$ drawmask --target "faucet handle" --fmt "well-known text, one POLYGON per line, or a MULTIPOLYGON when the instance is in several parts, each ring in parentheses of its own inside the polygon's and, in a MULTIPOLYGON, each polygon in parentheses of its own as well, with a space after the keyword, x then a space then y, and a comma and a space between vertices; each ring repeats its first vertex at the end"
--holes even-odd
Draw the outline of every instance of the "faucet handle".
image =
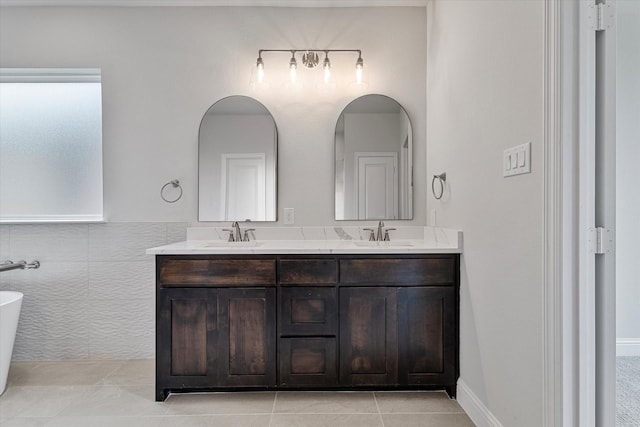
POLYGON ((244 230, 244 234, 243 241, 248 242, 250 241, 249 232, 255 231, 255 228, 248 228, 244 230))
POLYGON ((384 241, 390 241, 389 231, 396 230, 396 228, 386 228, 384 234, 384 241))
POLYGON ((234 242, 235 241, 234 236, 234 230, 232 229, 226 229, 226 228, 222 230, 225 231, 229 232, 228 240, 226 241, 230 242, 234 242))
POLYGON ((369 237, 369 241, 374 241, 376 240, 375 235, 375 230, 371 228, 364 228, 361 230, 365 231, 369 231, 370 233, 369 237))

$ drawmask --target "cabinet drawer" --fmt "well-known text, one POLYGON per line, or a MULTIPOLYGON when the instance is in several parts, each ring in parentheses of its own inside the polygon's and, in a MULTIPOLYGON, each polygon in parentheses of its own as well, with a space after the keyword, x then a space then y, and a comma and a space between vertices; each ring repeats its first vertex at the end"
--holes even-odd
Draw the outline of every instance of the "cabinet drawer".
POLYGON ((281 335, 335 335, 337 331, 337 312, 336 289, 332 287, 281 287, 279 291, 279 322, 281 335))
POLYGON ((279 385, 284 386, 337 386, 337 362, 336 339, 329 337, 310 337, 308 338, 281 338, 280 343, 280 356, 279 385))
POLYGON ((279 263, 279 280, 281 284, 336 284, 338 279, 338 274, 337 263, 335 259, 281 259, 279 263))
POLYGON ((169 259, 164 261, 159 265, 158 278, 161 285, 166 287, 179 286, 198 287, 275 285, 276 281, 275 259, 253 259, 249 260, 229 259, 169 259))
POLYGON ((348 284, 367 284, 378 283, 386 285, 449 285, 455 283, 456 277, 456 267, 455 256, 443 256, 442 257, 412 258, 342 259, 340 263, 340 269, 341 283, 348 284))

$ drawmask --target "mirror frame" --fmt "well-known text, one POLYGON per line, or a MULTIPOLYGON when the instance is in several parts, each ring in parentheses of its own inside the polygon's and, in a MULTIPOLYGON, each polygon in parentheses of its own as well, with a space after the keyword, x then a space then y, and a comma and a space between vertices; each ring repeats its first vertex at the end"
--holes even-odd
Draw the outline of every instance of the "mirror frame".
POLYGON ((219 99, 209 106, 203 115, 198 128, 198 150, 197 193, 198 197, 197 218, 198 222, 219 222, 236 221, 235 219, 201 219, 200 208, 201 202, 200 198, 201 180, 200 170, 201 162, 200 156, 201 150, 201 142, 202 126, 205 119, 211 110, 215 106, 219 103, 232 98, 244 98, 253 102, 261 106, 268 113, 272 120, 275 134, 274 149, 274 207, 274 212, 273 219, 236 219, 238 221, 263 222, 276 222, 278 219, 278 164, 279 136, 278 127, 274 117, 270 110, 260 101, 252 97, 244 95, 229 95, 219 99))
MULTIPOLYGON (((413 132, 413 125, 410 117, 407 111, 402 104, 390 96, 377 93, 371 93, 362 95, 352 100, 344 106, 337 118, 334 133, 333 168, 334 190, 334 221, 364 221, 387 220, 414 220, 415 203, 413 164, 413 151, 414 153, 413 141, 414 137, 413 132), (408 184, 411 190, 409 195, 410 201, 410 213, 409 217, 401 218, 371 218, 367 219, 351 218, 346 218, 338 219, 336 198, 337 190, 337 181, 336 177, 337 171, 337 145, 336 143, 338 126, 346 111, 353 103, 372 96, 382 97, 395 102, 403 113, 404 113, 408 123, 410 131, 410 156, 411 162, 409 166, 408 180, 408 184)), ((398 201, 398 207, 400 207, 400 201, 398 201)))

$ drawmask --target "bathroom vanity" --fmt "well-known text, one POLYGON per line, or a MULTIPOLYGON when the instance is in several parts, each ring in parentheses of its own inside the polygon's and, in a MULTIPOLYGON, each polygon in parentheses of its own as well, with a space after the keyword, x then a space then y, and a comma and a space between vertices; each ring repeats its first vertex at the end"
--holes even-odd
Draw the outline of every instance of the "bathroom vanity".
POLYGON ((156 400, 161 401, 173 392, 285 389, 317 390, 396 389, 443 389, 455 397, 458 374, 459 298, 459 253, 442 249, 433 251, 399 247, 341 246, 328 250, 319 242, 287 249, 284 243, 259 248, 221 249, 215 245, 188 250, 189 242, 148 251, 156 255, 157 335, 156 360, 156 400))

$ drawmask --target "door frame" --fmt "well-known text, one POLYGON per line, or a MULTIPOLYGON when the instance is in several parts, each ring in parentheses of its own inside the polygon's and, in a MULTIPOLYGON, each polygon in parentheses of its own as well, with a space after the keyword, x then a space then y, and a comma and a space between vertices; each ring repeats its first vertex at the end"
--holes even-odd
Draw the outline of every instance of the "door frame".
MULTIPOLYGON (((602 394, 598 394, 598 384, 605 379, 605 387, 610 388, 612 378, 604 378, 598 366, 604 356, 604 364, 611 364, 610 355, 598 353, 597 333, 602 333, 596 322, 597 307, 595 255, 591 248, 593 234, 590 229, 611 224, 597 224, 595 211, 596 195, 596 131, 595 127, 596 109, 595 79, 596 75, 595 30, 589 27, 596 0, 581 0, 577 2, 558 0, 545 0, 545 72, 544 155, 544 180, 543 311, 543 418, 544 426, 566 426, 595 427, 602 418, 597 406, 602 404, 602 394)), ((604 130, 611 138, 611 128, 604 130)), ((613 5, 615 12, 615 0, 606 0, 613 5)))
POLYGON ((544 5, 544 129, 543 154, 544 163, 543 180, 543 277, 542 298, 543 330, 542 355, 543 377, 542 386, 543 422, 544 426, 562 426, 566 404, 573 399, 573 395, 566 395, 564 384, 572 378, 565 378, 564 340, 566 333, 563 320, 566 313, 562 291, 565 280, 563 267, 564 249, 563 242, 572 236, 565 236, 566 224, 564 214, 563 195, 566 191, 563 176, 566 167, 563 156, 563 108, 563 54, 566 41, 561 32, 567 26, 563 0, 545 0, 544 5))
MULTIPOLYGON (((231 220, 246 220, 246 218, 238 218, 229 216, 230 201, 229 180, 228 178, 230 169, 229 166, 235 161, 242 161, 249 162, 254 161, 257 172, 256 176, 261 177, 262 181, 257 187, 261 188, 262 192, 259 199, 256 204, 258 211, 262 211, 262 218, 267 215, 267 179, 265 173, 266 169, 266 153, 221 153, 221 192, 223 203, 220 207, 222 217, 231 220)), ((259 218, 261 215, 257 214, 259 218)))
MULTIPOLYGON (((392 205, 392 218, 387 214, 385 219, 398 219, 398 213, 398 152, 354 152, 354 196, 356 217, 360 219, 372 219, 365 216, 360 216, 366 213, 361 212, 362 209, 361 190, 362 183, 360 174, 361 170, 360 165, 360 161, 365 158, 370 158, 391 159, 393 164, 392 182, 391 185, 392 199, 390 203, 387 197, 387 209, 391 203, 392 205)), ((388 194, 387 190, 388 188, 385 189, 385 194, 388 194)), ((387 187, 389 184, 387 181, 386 183, 387 187)))

